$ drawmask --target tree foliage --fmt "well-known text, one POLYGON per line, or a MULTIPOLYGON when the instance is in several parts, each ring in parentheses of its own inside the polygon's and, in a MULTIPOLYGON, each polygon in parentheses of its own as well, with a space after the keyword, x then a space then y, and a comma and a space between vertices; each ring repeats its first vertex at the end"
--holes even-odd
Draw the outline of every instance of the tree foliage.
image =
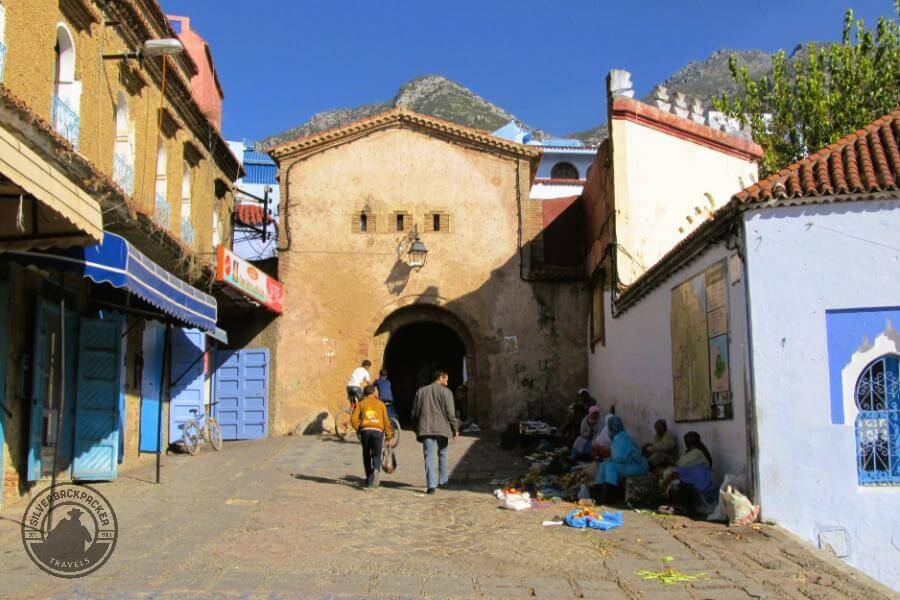
MULTIPOLYGON (((723 94, 712 101, 716 109, 739 120, 744 127, 749 126, 755 140, 763 147, 765 154, 760 170, 763 177, 851 133, 900 106, 900 50, 898 44, 900 25, 894 18, 880 17, 874 29, 868 29, 862 20, 854 20, 852 9, 845 16, 841 43, 821 46, 809 44, 789 60, 783 51, 772 56, 772 73, 758 80, 751 79, 733 55, 729 62, 731 74, 739 88, 734 95, 723 94)), ((895 0, 895 13, 900 15, 900 0, 895 0)))

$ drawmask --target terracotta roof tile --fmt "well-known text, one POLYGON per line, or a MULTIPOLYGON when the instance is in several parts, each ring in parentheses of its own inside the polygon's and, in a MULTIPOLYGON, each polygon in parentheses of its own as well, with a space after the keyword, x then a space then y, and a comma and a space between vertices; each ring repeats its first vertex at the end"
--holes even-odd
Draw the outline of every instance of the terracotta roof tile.
MULTIPOLYGON (((264 219, 264 212, 262 206, 247 204, 237 204, 235 212, 235 218, 239 223, 247 225, 257 226, 262 224, 264 219)), ((274 221, 270 215, 266 215, 266 222, 271 223, 274 221)))
POLYGON ((841 194, 868 193, 896 190, 900 187, 900 148, 897 141, 900 136, 900 108, 819 151, 791 165, 747 188, 734 196, 735 201, 744 204, 769 201, 773 199, 790 199, 841 194))

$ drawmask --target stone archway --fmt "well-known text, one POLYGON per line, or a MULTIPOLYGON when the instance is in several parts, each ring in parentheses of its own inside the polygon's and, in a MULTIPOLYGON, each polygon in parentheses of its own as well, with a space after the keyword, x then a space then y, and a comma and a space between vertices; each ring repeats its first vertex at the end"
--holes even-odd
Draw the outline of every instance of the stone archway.
POLYGON ((392 376, 400 415, 406 418, 416 386, 421 385, 423 377, 428 377, 427 372, 436 368, 446 369, 450 375, 450 387, 456 397, 457 411, 464 419, 475 419, 488 413, 489 408, 478 402, 482 386, 478 374, 477 348, 470 329, 460 317, 443 307, 426 303, 415 303, 398 308, 386 316, 375 330, 370 354, 375 361, 381 360, 377 367, 386 367, 389 371, 394 371, 397 377, 392 376))

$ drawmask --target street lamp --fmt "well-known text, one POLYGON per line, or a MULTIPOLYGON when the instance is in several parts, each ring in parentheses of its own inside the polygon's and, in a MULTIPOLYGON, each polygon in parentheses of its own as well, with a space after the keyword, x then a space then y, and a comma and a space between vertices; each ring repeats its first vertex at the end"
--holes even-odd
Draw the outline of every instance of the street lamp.
POLYGON ((408 244, 407 259, 407 264, 413 269, 418 272, 424 265, 426 261, 428 251, 425 245, 421 240, 418 233, 418 227, 414 224, 414 229, 401 241, 397 248, 398 260, 400 260, 404 246, 408 244))

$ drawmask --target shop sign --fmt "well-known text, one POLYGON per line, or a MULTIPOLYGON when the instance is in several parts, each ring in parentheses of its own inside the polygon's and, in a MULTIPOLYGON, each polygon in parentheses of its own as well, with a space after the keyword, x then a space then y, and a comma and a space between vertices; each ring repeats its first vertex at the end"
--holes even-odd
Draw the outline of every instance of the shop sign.
POLYGON ((271 277, 253 265, 222 246, 217 247, 217 269, 216 280, 236 289, 244 295, 258 302, 279 315, 283 312, 284 284, 271 277))

